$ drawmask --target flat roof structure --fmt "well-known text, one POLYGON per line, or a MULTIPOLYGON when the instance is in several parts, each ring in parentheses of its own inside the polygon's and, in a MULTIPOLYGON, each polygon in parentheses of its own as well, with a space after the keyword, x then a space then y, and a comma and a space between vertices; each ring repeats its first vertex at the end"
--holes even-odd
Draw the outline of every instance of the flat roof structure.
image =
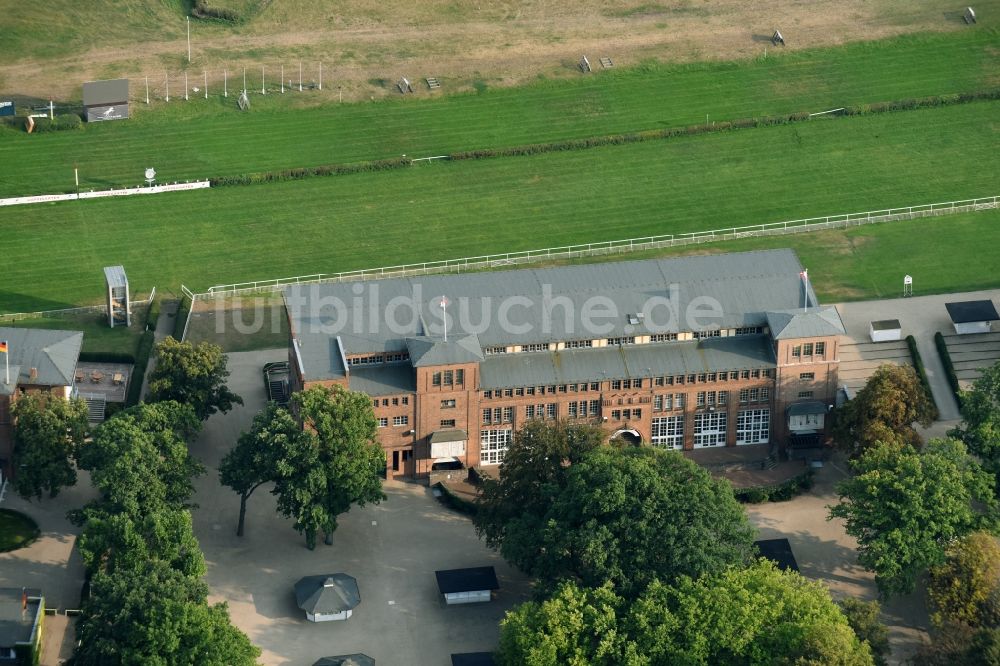
POLYGON ((31 644, 35 642, 43 609, 44 600, 40 590, 24 588, 0 588, 0 648, 8 648, 12 649, 18 644, 31 644))
POLYGON ((496 575, 494 567, 490 566, 436 571, 435 573, 440 593, 447 594, 488 590, 496 590, 500 588, 496 575))
POLYGON ((872 321, 870 324, 871 330, 878 331, 897 330, 901 328, 901 324, 899 320, 895 319, 872 321))
POLYGON ((991 300, 978 300, 972 301, 946 303, 945 306, 953 323, 958 324, 982 322, 991 322, 1000 319, 1000 316, 991 300))
POLYGON ((451 654, 451 660, 452 666, 494 666, 494 662, 493 653, 489 652, 477 652, 475 653, 467 653, 451 654))

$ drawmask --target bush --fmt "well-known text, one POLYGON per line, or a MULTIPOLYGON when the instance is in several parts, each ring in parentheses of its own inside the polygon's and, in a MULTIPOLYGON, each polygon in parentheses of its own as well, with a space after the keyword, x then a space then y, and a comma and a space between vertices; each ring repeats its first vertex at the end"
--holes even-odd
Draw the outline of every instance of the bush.
POLYGON ((934 407, 934 419, 936 420, 939 415, 939 411, 936 405, 923 362, 920 354, 917 348, 915 340, 912 335, 907 335, 906 340, 917 376, 926 394, 929 401, 934 407))
POLYGON ((151 355, 154 343, 154 335, 152 331, 145 331, 141 337, 135 359, 135 364, 125 403, 126 407, 131 407, 137 405, 141 398, 142 385, 144 381, 146 369, 151 355))
POLYGON ((83 128, 83 123, 81 117, 75 114, 60 114, 51 120, 47 118, 36 118, 33 132, 40 133, 68 130, 78 130, 83 128))
POLYGON ((146 322, 146 330, 151 331, 155 331, 161 310, 161 302, 159 298, 154 298, 151 302, 148 308, 146 322))
POLYGON ((172 335, 175 340, 182 341, 184 329, 192 304, 190 298, 184 296, 178 305, 177 311, 174 322, 174 326, 172 335))
POLYGON ((789 500, 812 487, 814 472, 810 467, 800 474, 779 484, 748 488, 734 489, 734 495, 738 501, 745 503, 757 503, 783 501, 789 500))
POLYGON ((464 514, 471 516, 475 515, 479 509, 475 503, 459 497, 452 493, 441 482, 434 485, 441 492, 440 499, 442 503, 452 509, 464 514))
POLYGON ((937 331, 934 338, 936 347, 944 367, 946 377, 950 387, 954 394, 960 408, 962 405, 962 391, 943 335, 937 331))

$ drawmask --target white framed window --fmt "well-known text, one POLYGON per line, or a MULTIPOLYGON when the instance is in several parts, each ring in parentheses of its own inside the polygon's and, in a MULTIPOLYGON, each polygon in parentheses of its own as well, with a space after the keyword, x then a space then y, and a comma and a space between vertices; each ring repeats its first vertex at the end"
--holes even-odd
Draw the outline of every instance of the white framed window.
POLYGON ((440 428, 454 428, 456 425, 456 419, 444 419, 440 421, 440 428))
POLYGON ((404 426, 408 426, 408 415, 404 415, 398 416, 393 417, 393 426, 397 427, 404 426))
POLYGON ((531 352, 548 351, 548 343, 543 343, 539 344, 531 344, 521 345, 521 352, 531 352))
POLYGON ((671 449, 681 449, 683 446, 683 440, 684 420, 683 416, 672 416, 668 417, 657 417, 652 419, 651 436, 651 442, 653 446, 671 449))
POLYGON ((489 408, 484 408, 482 412, 482 423, 486 424, 490 424, 492 421, 492 410, 489 408))
POLYGON ((528 420, 535 417, 535 405, 527 405, 525 408, 525 415, 528 420))
POLYGON ((551 419, 555 419, 557 415, 557 403, 549 403, 546 407, 546 418, 551 419))
POLYGON ((737 445, 752 444, 761 444, 769 442, 770 417, 770 409, 755 409, 741 410, 737 416, 737 426, 736 441, 737 445))
POLYGON ((378 426, 379 428, 383 428, 388 426, 388 418, 386 417, 382 417, 378 418, 378 426))
POLYGON ((677 333, 661 333, 659 334, 654 334, 650 336, 650 342, 656 342, 677 341, 677 333))
POLYGON ((589 412, 590 416, 599 416, 600 412, 600 400, 591 400, 589 403, 589 412))
POLYGON ((727 414, 723 412, 705 412, 695 414, 693 437, 694 441, 694 447, 698 448, 720 446, 724 446, 726 442, 727 422, 727 414))
POLYGON ((568 405, 568 415, 567 413, 568 418, 577 418, 577 402, 569 402, 568 405))
POLYGON ((588 348, 593 346, 593 340, 572 340, 565 342, 565 348, 569 349, 580 348, 588 348))
POLYGON ((612 346, 618 345, 633 344, 635 343, 635 336, 625 336, 623 337, 615 337, 607 339, 607 345, 612 346))
POLYGON ((514 415, 514 407, 510 406, 503 408, 503 423, 512 423, 514 415))
POLYGON ((502 463, 510 443, 513 431, 510 429, 503 429, 499 430, 481 430, 481 464, 498 464, 502 463))

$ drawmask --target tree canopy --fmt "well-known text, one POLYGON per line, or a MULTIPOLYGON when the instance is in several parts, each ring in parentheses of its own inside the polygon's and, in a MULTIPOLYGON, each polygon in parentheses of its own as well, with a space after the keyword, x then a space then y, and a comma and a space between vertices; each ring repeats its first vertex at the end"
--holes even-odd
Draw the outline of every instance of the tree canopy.
POLYGON ((655 666, 737 664, 812 664, 818 666, 865 666, 873 663, 868 645, 858 639, 826 588, 795 573, 778 572, 770 563, 759 562, 748 568, 730 568, 695 579, 681 577, 673 587, 654 580, 632 603, 614 593, 611 583, 597 588, 583 589, 567 580, 546 601, 525 603, 509 612, 501 625, 501 636, 496 658, 498 664, 538 666, 593 665, 655 666))
POLYGON ((833 415, 833 425, 831 433, 837 446, 853 457, 857 457, 879 442, 894 444, 898 446, 909 445, 919 449, 923 442, 912 424, 917 422, 927 428, 936 416, 936 409, 912 367, 885 364, 879 367, 856 396, 837 409, 833 415))
POLYGON ((950 625, 963 624, 972 627, 1000 627, 1000 542, 991 534, 981 531, 969 534, 948 547, 945 562, 932 568, 928 592, 934 624, 940 628, 950 625))
POLYGON ((278 497, 278 509, 282 514, 295 520, 295 528, 305 534, 307 546, 313 549, 318 531, 325 532, 328 544, 337 526, 337 516, 348 511, 352 505, 364 506, 368 503, 378 503, 384 499, 380 475, 385 466, 385 456, 376 436, 377 424, 369 396, 335 386, 331 388, 316 387, 293 394, 293 410, 304 424, 305 436, 288 440, 287 458, 276 469, 274 494, 278 497))
POLYGON ((229 487, 239 494, 241 499, 237 531, 237 536, 243 536, 247 501, 254 491, 263 484, 276 479, 283 473, 290 472, 297 467, 297 458, 314 446, 312 439, 288 411, 273 402, 255 416, 250 431, 242 433, 235 447, 226 454, 219 467, 219 477, 222 484, 229 487))
MULTIPOLYGON (((647 448, 594 447, 590 431, 579 432, 584 450, 575 453, 569 466, 562 457, 542 465, 536 479, 530 474, 530 453, 520 449, 536 447, 547 435, 532 430, 529 437, 516 439, 508 455, 517 467, 509 471, 505 460, 499 481, 487 487, 480 502, 481 512, 475 519, 477 528, 508 561, 536 578, 541 589, 552 588, 565 577, 594 588, 610 580, 616 593, 631 598, 655 577, 668 583, 683 575, 694 576, 750 561, 754 533, 727 482, 713 479, 707 472, 677 453, 647 448)), ((533 426, 553 429, 552 440, 570 442, 571 426, 533 426)), ((557 453, 566 449, 555 446, 557 453)))
POLYGON ((961 425, 949 434, 963 441, 972 453, 980 457, 984 465, 997 479, 997 494, 1000 495, 1000 361, 989 368, 985 369, 975 381, 971 389, 962 393, 961 410, 963 421, 961 425))
POLYGON ((142 664, 146 666, 171 666, 175 664, 196 664, 208 666, 253 666, 260 652, 241 631, 230 623, 226 604, 208 605, 206 583, 172 568, 162 561, 155 560, 133 569, 121 569, 112 574, 99 572, 92 578, 90 595, 84 603, 76 631, 80 642, 73 661, 79 666, 121 666, 142 664))
POLYGON ((174 401, 191 406, 199 419, 204 420, 216 412, 228 412, 237 404, 243 405, 242 398, 229 390, 226 384, 229 374, 226 357, 219 346, 204 342, 195 345, 168 337, 156 345, 156 365, 149 377, 149 398, 151 402, 174 401))
POLYGON ((884 595, 907 593, 913 591, 916 578, 930 567, 944 564, 946 544, 975 530, 997 524, 997 502, 992 492, 994 480, 968 454, 965 446, 956 440, 938 439, 929 442, 923 451, 893 444, 877 444, 852 463, 856 475, 839 483, 837 491, 842 501, 830 508, 830 516, 846 520, 846 532, 856 538, 859 545, 859 562, 875 573, 877 586, 884 595))
POLYGON ((13 488, 21 497, 41 499, 43 493, 48 493, 50 497, 56 497, 62 488, 76 485, 77 475, 72 460, 86 436, 88 425, 88 410, 83 400, 69 400, 43 393, 26 393, 13 402, 11 411, 15 423, 13 431, 14 448, 12 461, 17 472, 13 479, 13 488))
POLYGON ((189 510, 175 508, 161 508, 142 517, 135 517, 124 514, 107 515, 96 513, 90 516, 79 539, 78 545, 85 565, 90 575, 100 571, 112 574, 118 571, 140 569, 147 561, 160 561, 188 576, 199 577, 206 573, 205 560, 193 531, 192 519, 189 510))

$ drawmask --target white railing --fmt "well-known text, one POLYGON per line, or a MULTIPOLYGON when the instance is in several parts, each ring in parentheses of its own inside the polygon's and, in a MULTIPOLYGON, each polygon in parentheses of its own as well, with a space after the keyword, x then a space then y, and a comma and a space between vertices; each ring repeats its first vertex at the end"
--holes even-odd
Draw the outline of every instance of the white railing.
POLYGON ((148 186, 139 186, 132 188, 126 188, 63 194, 51 194, 6 198, 0 198, 0 206, 5 206, 85 199, 156 194, 165 192, 182 191, 210 188, 210 181, 197 181, 193 182, 177 183, 148 186))
MULTIPOLYGON (((10 313, 0 314, 0 323, 9 322, 27 319, 32 319, 48 317, 57 317, 65 315, 92 313, 100 312, 107 313, 107 304, 97 305, 43 311, 16 313, 10 313)), ((148 305, 155 298, 156 292, 155 286, 146 299, 130 301, 130 306, 148 305)))
POLYGON ((734 239, 805 232, 977 210, 1000 208, 1000 195, 965 200, 885 209, 705 231, 662 235, 462 258, 333 273, 325 273, 212 286, 206 292, 193 295, 193 300, 224 295, 276 291, 288 285, 381 279, 425 274, 472 271, 528 263, 621 253, 734 239))

